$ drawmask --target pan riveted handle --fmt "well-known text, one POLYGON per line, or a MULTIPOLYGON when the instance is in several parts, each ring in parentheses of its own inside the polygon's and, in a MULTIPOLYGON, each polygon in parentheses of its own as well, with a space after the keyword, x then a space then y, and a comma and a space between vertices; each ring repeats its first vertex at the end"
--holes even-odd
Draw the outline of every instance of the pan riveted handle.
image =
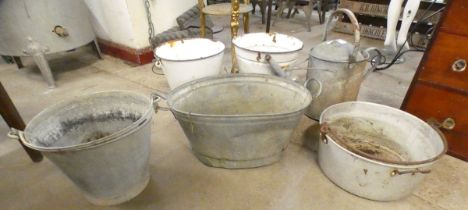
POLYGON ((327 123, 325 121, 324 123, 320 125, 320 136, 321 140, 324 144, 328 144, 327 134, 329 134, 330 130, 330 129, 327 123))
POLYGON ((354 43, 355 49, 356 51, 359 47, 360 39, 360 27, 357 19, 352 11, 348 9, 343 8, 339 8, 331 14, 325 26, 325 30, 323 36, 323 41, 326 41, 327 39, 327 35, 329 26, 331 23, 334 17, 340 14, 344 14, 347 15, 351 22, 354 28, 353 30, 354 32, 354 43))
POLYGON ((398 175, 402 175, 409 174, 414 175, 418 173, 425 174, 427 174, 431 172, 431 170, 429 169, 425 170, 417 168, 416 169, 410 170, 401 170, 395 169, 390 172, 390 174, 392 177, 398 175))
POLYGON ((166 111, 170 111, 170 108, 164 107, 159 106, 158 102, 162 99, 166 100, 167 96, 167 94, 161 91, 157 90, 156 90, 152 93, 151 94, 151 98, 153 106, 155 113, 159 112, 157 111, 159 110, 166 111))
MULTIPOLYGON (((443 147, 443 152, 439 155, 442 155, 446 153, 448 149, 447 139, 446 139, 444 134, 443 133, 440 128, 444 128, 443 122, 442 124, 437 121, 437 120, 433 118, 430 118, 425 121, 437 132, 437 133, 440 137, 443 143, 444 149, 443 147)), ((445 125, 449 127, 446 128, 450 128, 451 126, 449 122, 449 125, 445 125)), ((453 126, 455 126, 454 123, 453 126)), ((452 128, 453 130, 453 127, 452 128)))

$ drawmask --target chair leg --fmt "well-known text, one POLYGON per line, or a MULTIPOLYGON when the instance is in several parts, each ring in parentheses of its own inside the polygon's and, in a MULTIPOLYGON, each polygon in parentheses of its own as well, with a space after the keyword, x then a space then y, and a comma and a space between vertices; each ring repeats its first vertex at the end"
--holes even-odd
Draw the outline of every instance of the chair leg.
POLYGON ((243 19, 244 33, 249 33, 249 18, 250 20, 249 15, 249 13, 245 13, 244 15, 243 13, 243 19))
MULTIPOLYGON (((298 7, 294 7, 293 11, 291 15, 291 18, 294 18, 296 14, 300 14, 299 13, 298 7)), ((302 8, 301 6, 300 8, 302 8)))
POLYGON ((258 4, 258 0, 253 0, 251 1, 252 5, 252 12, 251 10, 252 14, 255 14, 256 6, 258 4))
MULTIPOLYGON (((0 82, 0 108, 1 106, 0 113, 1 117, 3 118, 9 127, 18 129, 19 130, 24 130, 25 126, 23 119, 22 119, 8 94, 0 82)), ((40 162, 43 158, 42 154, 39 151, 33 150, 23 145, 21 141, 19 141, 19 142, 30 158, 33 162, 40 162)))
POLYGON ((271 24, 271 20, 272 6, 273 0, 268 0, 268 8, 266 12, 267 12, 267 16, 266 29, 266 33, 270 33, 270 29, 272 22, 271 24))
POLYGON ((311 30, 311 18, 314 6, 316 6, 316 2, 315 4, 312 0, 310 1, 309 2, 309 6, 308 4, 305 8, 304 6, 304 10, 306 18, 306 23, 307 31, 310 32, 311 30))
POLYGON ((261 12, 262 18, 262 24, 265 24, 265 20, 267 4, 266 0, 262 0, 261 4, 260 5, 261 12))
POLYGON ((323 14, 322 7, 322 1, 324 0, 317 0, 317 8, 319 19, 320 24, 323 24, 324 23, 324 19, 325 15, 323 14))
POLYGON ((287 20, 288 19, 291 17, 292 9, 293 8, 288 8, 288 12, 286 16, 287 20))
POLYGON ((285 8, 286 0, 278 0, 279 2, 279 6, 276 16, 276 18, 281 18, 282 15, 285 8))
POLYGON ((288 11, 287 16, 288 20, 291 16, 291 13, 296 3, 296 0, 288 0, 287 3, 288 11))

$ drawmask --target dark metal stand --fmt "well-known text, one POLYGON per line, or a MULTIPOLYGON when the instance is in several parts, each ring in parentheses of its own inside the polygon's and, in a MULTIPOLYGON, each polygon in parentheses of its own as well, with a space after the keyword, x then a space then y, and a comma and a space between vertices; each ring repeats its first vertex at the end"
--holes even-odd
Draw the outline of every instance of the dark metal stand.
MULTIPOLYGON (((19 130, 24 130, 25 128, 25 124, 7 93, 0 81, 0 114, 2 117, 6 122, 8 126, 19 130)), ((23 148, 29 156, 33 162, 40 162, 43 158, 42 154, 40 152, 31 149, 22 144, 21 141, 19 141, 23 148)))
POLYGON ((267 20, 266 33, 269 33, 270 32, 271 20, 272 6, 273 0, 268 0, 268 5, 267 20))
POLYGON ((23 68, 24 66, 22 62, 20 57, 18 56, 14 56, 12 57, 18 68, 19 69, 23 68))
POLYGON ((93 43, 92 41, 91 44, 92 46, 94 51, 95 51, 99 59, 103 59, 102 55, 97 39, 94 39, 93 43))

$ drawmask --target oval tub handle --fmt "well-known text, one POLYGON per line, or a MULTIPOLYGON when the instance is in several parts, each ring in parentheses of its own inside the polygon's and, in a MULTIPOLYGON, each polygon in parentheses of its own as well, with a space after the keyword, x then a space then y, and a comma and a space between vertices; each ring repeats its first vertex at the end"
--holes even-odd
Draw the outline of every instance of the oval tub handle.
POLYGON ((424 174, 428 174, 432 171, 429 169, 426 170, 417 168, 416 169, 410 170, 401 170, 395 169, 390 172, 390 174, 392 177, 398 175, 402 175, 409 174, 414 175, 418 173, 424 174))
POLYGON ((311 83, 312 80, 314 82, 319 85, 317 86, 319 87, 315 94, 313 94, 313 99, 315 99, 319 97, 321 95, 322 91, 322 87, 323 87, 321 82, 318 80, 314 78, 310 78, 306 80, 304 84, 304 87, 310 91, 308 88, 308 87, 311 83))
POLYGON ((153 106, 155 113, 159 112, 157 111, 159 110, 166 111, 170 111, 170 108, 166 107, 159 106, 159 103, 158 103, 161 99, 166 100, 167 98, 167 94, 161 91, 157 90, 156 90, 152 93, 151 94, 151 98, 153 106))

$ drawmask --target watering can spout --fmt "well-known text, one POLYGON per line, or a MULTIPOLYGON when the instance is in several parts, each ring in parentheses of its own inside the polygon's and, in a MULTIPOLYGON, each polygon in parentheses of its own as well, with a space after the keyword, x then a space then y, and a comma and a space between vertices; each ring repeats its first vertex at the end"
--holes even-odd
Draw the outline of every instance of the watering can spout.
POLYGON ((291 74, 288 72, 282 69, 282 67, 276 62, 274 60, 271 55, 267 54, 265 57, 265 60, 269 63, 271 68, 270 68, 273 75, 278 76, 284 78, 290 78, 291 74))

